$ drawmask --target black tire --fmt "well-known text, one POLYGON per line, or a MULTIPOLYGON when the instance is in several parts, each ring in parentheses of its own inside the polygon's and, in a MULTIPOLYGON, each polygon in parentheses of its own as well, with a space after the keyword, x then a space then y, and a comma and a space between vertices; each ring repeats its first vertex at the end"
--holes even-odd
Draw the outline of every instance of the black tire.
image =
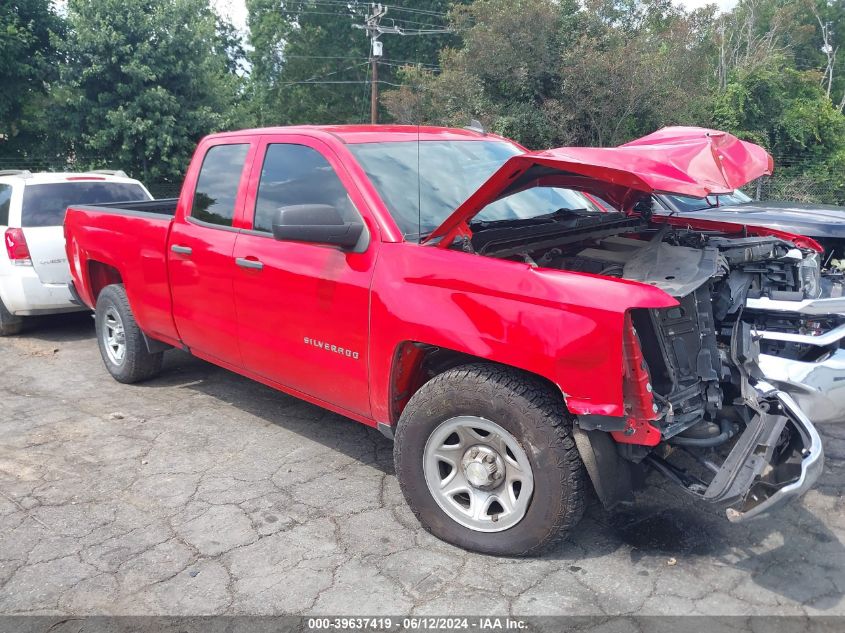
POLYGON ((1 299, 0 301, 0 336, 7 336, 19 334, 21 332, 23 325, 23 320, 21 317, 11 314, 1 299))
POLYGON ((149 352, 141 330, 138 326, 130 307, 123 284, 114 284, 106 287, 101 291, 97 300, 95 318, 97 339, 103 362, 113 378, 119 382, 129 384, 149 379, 158 374, 162 366, 163 352, 153 353, 149 352), (106 327, 104 323, 111 310, 117 315, 122 325, 125 339, 125 349, 121 362, 114 360, 109 354, 104 334, 106 327))
POLYGON ((411 399, 400 417, 395 434, 394 457, 397 476, 406 500, 423 527, 440 539, 469 550, 496 555, 519 556, 536 554, 563 538, 584 514, 585 470, 571 434, 571 425, 561 396, 550 386, 524 372, 490 364, 470 364, 449 370, 431 379, 411 399), (527 455, 533 472, 534 490, 523 519, 510 528, 497 532, 483 532, 465 527, 445 513, 429 491, 423 468, 423 456, 428 438, 442 422, 461 415, 477 416, 496 423, 513 436, 527 455))

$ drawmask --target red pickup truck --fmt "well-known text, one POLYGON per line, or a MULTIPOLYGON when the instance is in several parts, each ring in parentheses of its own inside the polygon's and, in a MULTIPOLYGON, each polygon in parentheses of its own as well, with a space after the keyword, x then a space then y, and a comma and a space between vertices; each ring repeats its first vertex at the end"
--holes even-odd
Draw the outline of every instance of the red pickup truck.
POLYGON ((820 437, 793 399, 765 382, 756 366, 757 344, 744 310, 746 300, 813 299, 819 279, 818 245, 811 240, 762 228, 649 215, 648 196, 657 191, 699 196, 723 192, 771 170, 771 158, 760 148, 719 133, 694 129, 662 145, 607 149, 571 148, 532 153, 503 138, 468 130, 390 126, 330 126, 277 128, 214 134, 200 142, 178 200, 68 209, 64 226, 76 297, 96 311, 97 338, 105 365, 116 380, 129 383, 150 378, 160 370, 163 351, 175 347, 373 427, 394 438, 396 473, 407 501, 424 526, 440 538, 469 549, 501 555, 535 552, 577 524, 589 483, 607 507, 629 501, 640 470, 652 467, 693 496, 724 507, 731 521, 748 519, 807 491, 823 469, 820 437), (599 209, 589 196, 608 201, 617 211, 599 209))

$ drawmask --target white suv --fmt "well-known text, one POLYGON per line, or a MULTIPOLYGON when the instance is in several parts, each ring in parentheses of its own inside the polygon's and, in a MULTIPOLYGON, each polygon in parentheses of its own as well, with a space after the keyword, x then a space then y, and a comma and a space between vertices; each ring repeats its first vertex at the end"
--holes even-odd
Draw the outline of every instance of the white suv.
POLYGON ((127 177, 123 172, 106 170, 81 173, 31 173, 27 171, 7 170, 0 172, 0 233, 4 235, 5 249, 0 249, 0 336, 19 333, 24 316, 75 311, 83 308, 73 302, 69 289, 70 273, 66 256, 63 223, 66 208, 70 205, 123 202, 153 199, 148 190, 138 181, 127 177))

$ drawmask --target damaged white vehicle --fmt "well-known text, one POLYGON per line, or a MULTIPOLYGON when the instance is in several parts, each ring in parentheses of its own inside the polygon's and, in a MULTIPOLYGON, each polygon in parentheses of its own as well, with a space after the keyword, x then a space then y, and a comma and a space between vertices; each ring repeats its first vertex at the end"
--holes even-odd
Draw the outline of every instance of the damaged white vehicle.
MULTIPOLYGON (((845 423, 845 268, 839 260, 823 261, 824 247, 811 238, 802 237, 799 248, 792 240, 771 238, 764 240, 754 237, 744 246, 731 239, 731 247, 714 242, 731 270, 722 292, 726 295, 713 304, 716 320, 741 310, 742 321, 752 325, 752 335, 758 339, 761 352, 758 363, 764 378, 777 388, 790 394, 814 423, 845 423)), ((673 138, 688 138, 697 128, 669 127, 624 145, 632 147, 671 142, 673 138)), ((672 213, 676 220, 686 219, 692 228, 697 218, 672 213)), ((723 218, 707 217, 711 224, 723 218)), ((777 236, 780 232, 773 228, 770 233, 777 236)))

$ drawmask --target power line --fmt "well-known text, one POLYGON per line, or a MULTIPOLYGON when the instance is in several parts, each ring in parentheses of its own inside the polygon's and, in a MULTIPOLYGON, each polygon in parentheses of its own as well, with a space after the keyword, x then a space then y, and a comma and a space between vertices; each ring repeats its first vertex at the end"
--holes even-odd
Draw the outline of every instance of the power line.
POLYGON ((322 79, 350 70, 354 69, 367 64, 369 62, 364 62, 357 64, 353 65, 346 68, 331 72, 325 75, 319 76, 316 75, 307 79, 301 81, 304 83, 310 82, 311 80, 322 79))
POLYGON ((295 58, 300 59, 325 59, 348 60, 369 60, 369 58, 363 56, 359 57, 351 56, 323 56, 305 55, 293 54, 291 55, 283 55, 284 60, 285 59, 295 58))
MULTIPOLYGON (((409 31, 416 30, 424 30, 435 29, 439 32, 447 33, 451 31, 445 25, 409 20, 405 18, 398 18, 399 24, 396 19, 390 18, 391 21, 395 27, 401 30, 406 34, 413 35, 418 34, 409 31), (420 29, 409 29, 406 25, 413 27, 420 27, 420 29)), ((281 9, 279 12, 283 15, 298 18, 301 16, 326 16, 349 17, 356 17, 355 13, 320 11, 299 11, 291 9, 281 9)))
POLYGON ((284 82, 279 85, 308 85, 331 84, 371 84, 373 83, 386 85, 394 87, 402 87, 404 85, 384 80, 377 80, 374 82, 371 80, 331 80, 325 81, 321 80, 315 81, 300 81, 284 82))
MULTIPOLYGON (((356 15, 351 8, 349 12, 337 11, 333 12, 329 11, 315 11, 288 9, 280 9, 279 12, 284 15, 296 17, 303 16, 328 16, 355 17, 356 15)), ((402 22, 398 27, 403 29, 405 24, 419 27, 438 29, 448 29, 444 24, 436 24, 429 22, 420 22, 401 17, 397 19, 402 22)), ((396 19, 391 18, 391 22, 396 25, 396 19)))
POLYGON ((441 67, 432 64, 428 64, 412 62, 396 63, 398 62, 387 62, 383 61, 379 64, 386 66, 397 68, 403 68, 409 66, 419 66, 426 70, 431 70, 440 71, 441 67))
POLYGON ((371 13, 366 16, 364 25, 353 25, 354 27, 365 30, 370 39, 370 57, 372 75, 371 84, 371 123, 375 125, 378 121, 378 84, 378 64, 383 55, 383 44, 379 39, 383 34, 414 35, 419 36, 451 33, 450 29, 446 28, 436 29, 405 29, 394 22, 393 26, 383 26, 381 22, 388 12, 389 7, 381 4, 371 4, 371 13))
MULTIPOLYGON (((402 6, 391 4, 383 4, 383 6, 390 10, 429 16, 448 17, 448 13, 402 6)), ((365 3, 354 0, 345 1, 341 0, 311 0, 302 3, 305 4, 339 6, 347 7, 351 5, 354 7, 363 6, 365 3)))
MULTIPOLYGON (((322 56, 306 55, 292 54, 283 56, 284 59, 312 59, 335 60, 365 60, 369 61, 369 57, 361 56, 322 56)), ((440 68, 434 64, 429 64, 412 60, 400 60, 387 58, 387 61, 380 62, 385 65, 390 65, 389 61, 396 65, 417 65, 430 66, 440 68)))
POLYGON ((332 16, 357 17, 352 13, 320 11, 301 11, 282 9, 279 12, 286 15, 293 16, 311 15, 332 16))

